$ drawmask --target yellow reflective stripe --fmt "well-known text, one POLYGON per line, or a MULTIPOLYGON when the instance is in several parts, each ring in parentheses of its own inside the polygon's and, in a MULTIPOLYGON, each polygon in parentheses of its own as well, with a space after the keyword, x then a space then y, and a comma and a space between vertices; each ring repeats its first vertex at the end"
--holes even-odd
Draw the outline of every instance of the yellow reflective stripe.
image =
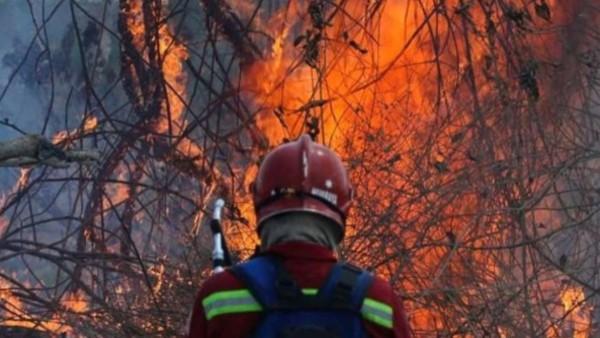
POLYGON ((253 297, 248 289, 238 289, 236 290, 222 291, 213 293, 207 297, 202 301, 203 305, 209 304, 217 300, 225 299, 234 298, 253 297))
POLYGON ((384 303, 375 300, 370 298, 365 298, 365 299, 361 308, 361 313, 363 318, 374 323, 387 328, 393 328, 393 311, 392 307, 384 303))
POLYGON ((305 295, 309 295, 312 296, 317 294, 318 293, 318 289, 310 288, 305 288, 307 289, 302 289, 302 293, 305 295))
POLYGON ((247 289, 240 289, 238 290, 234 290, 218 292, 212 294, 205 298, 202 303, 206 317, 209 320, 218 315, 234 313, 255 312, 262 310, 262 306, 258 303, 247 289))
MULTIPOLYGON (((207 320, 211 319, 218 315, 238 313, 258 312, 262 311, 262 307, 252 295, 248 289, 233 290, 216 292, 203 299, 202 303, 207 320)), ((387 328, 393 328, 393 311, 392 307, 382 302, 369 298, 365 298, 361 310, 362 317, 366 320, 387 328)), ((302 294, 313 296, 318 293, 318 289, 310 288, 302 289, 302 294)))
POLYGON ((241 313, 258 312, 262 311, 261 305, 254 301, 253 303, 246 303, 236 304, 233 302, 224 302, 217 307, 210 309, 206 312, 206 316, 207 320, 209 320, 219 315, 241 313))
MULTIPOLYGON (((252 295, 248 289, 240 289, 234 290, 216 292, 203 299, 202 303, 207 320, 209 320, 216 316, 224 314, 241 313, 262 311, 262 307, 252 295)), ((311 288, 302 289, 303 294, 312 296, 318 294, 318 289, 311 288)))

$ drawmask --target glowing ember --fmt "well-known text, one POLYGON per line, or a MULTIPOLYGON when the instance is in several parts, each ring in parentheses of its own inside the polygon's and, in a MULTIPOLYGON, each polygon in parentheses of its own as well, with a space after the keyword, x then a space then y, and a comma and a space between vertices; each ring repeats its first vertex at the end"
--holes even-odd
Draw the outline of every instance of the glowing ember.
POLYGON ((53 144, 59 144, 64 142, 69 136, 69 132, 67 131, 60 131, 53 136, 52 141, 53 144))
POLYGON ((153 287, 153 291, 156 295, 157 294, 159 293, 163 285, 164 281, 165 265, 161 262, 151 267, 148 271, 149 274, 155 277, 155 281, 153 287))
POLYGON ((89 116, 88 118, 84 120, 83 127, 83 131, 86 135, 87 134, 93 131, 97 128, 98 124, 98 120, 97 117, 93 116, 89 116))

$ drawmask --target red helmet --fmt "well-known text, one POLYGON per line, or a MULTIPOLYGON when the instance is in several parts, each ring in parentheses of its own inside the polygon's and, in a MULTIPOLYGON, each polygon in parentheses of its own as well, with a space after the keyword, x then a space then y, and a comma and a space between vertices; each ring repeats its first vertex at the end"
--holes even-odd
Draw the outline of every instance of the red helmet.
POLYGON ((353 190, 346 171, 339 157, 330 149, 323 145, 313 142, 308 135, 303 135, 299 139, 279 146, 266 155, 260 167, 256 180, 252 185, 254 206, 257 218, 259 232, 262 223, 270 217, 287 212, 299 211, 316 213, 332 220, 339 225, 340 234, 339 239, 343 237, 345 225, 345 221, 353 195, 353 190))

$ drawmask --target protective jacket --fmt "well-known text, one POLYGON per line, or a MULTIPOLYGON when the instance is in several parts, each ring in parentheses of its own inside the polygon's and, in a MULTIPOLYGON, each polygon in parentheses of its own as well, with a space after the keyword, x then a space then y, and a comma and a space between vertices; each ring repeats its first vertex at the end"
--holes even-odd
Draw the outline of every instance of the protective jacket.
MULTIPOLYGON (((246 338, 251 336, 261 319, 261 307, 253 303, 252 296, 248 293, 245 285, 229 271, 227 270, 212 276, 206 281, 199 292, 195 302, 190 325, 190 338, 246 338), (236 297, 249 299, 232 299, 236 297), (236 305, 243 302, 244 306, 236 305)), ((304 289, 318 289, 326 280, 330 271, 337 261, 332 250, 319 245, 302 242, 288 242, 275 245, 268 249, 266 253, 276 255, 282 259, 282 264, 296 282, 304 289)), ((395 296, 389 284, 379 278, 375 278, 368 291, 363 308, 361 312, 366 331, 373 338, 409 338, 410 334, 408 325, 403 307, 399 298, 395 296)))

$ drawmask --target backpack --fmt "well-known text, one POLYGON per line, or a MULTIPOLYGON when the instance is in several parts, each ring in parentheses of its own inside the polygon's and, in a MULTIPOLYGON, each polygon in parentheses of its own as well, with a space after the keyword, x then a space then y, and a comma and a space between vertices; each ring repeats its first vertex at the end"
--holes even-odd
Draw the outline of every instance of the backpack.
POLYGON ((347 263, 337 263, 331 270, 324 284, 318 289, 301 289, 284 268, 280 257, 274 256, 259 256, 246 262, 235 266, 231 268, 232 273, 247 287, 252 295, 262 307, 262 318, 251 337, 258 338, 366 338, 367 334, 363 322, 361 314, 361 306, 368 290, 373 280, 373 276, 368 272, 347 263))

